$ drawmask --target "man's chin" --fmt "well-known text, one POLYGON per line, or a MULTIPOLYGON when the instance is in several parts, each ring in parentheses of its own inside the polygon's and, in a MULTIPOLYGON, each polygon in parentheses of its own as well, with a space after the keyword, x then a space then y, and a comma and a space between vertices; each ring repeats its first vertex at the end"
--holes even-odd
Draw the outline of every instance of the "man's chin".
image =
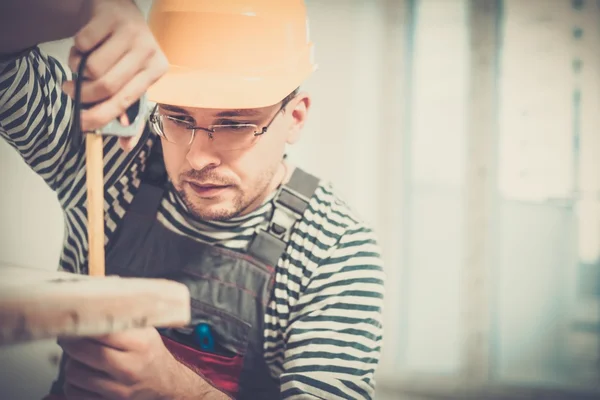
POLYGON ((197 196, 193 191, 185 190, 183 199, 189 211, 197 218, 207 221, 224 221, 233 218, 239 214, 239 211, 233 206, 232 201, 224 196, 218 196, 207 198, 197 196))
POLYGON ((238 214, 237 212, 230 209, 226 209, 206 208, 201 210, 197 208, 192 208, 194 209, 189 209, 195 218, 205 221, 219 222, 223 222, 231 219, 237 216, 238 214))

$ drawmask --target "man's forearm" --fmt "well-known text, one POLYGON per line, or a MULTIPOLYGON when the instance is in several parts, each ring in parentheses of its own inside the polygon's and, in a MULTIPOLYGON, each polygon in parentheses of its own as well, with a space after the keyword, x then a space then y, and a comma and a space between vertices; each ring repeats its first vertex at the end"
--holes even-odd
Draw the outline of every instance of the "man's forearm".
POLYGON ((46 0, 0 0, 0 55, 15 53, 40 43, 72 37, 90 18, 90 7, 93 0, 62 0, 58 1, 46 0))
POLYGON ((178 362, 179 380, 182 384, 178 385, 176 389, 177 393, 174 395, 169 396, 169 399, 186 400, 231 400, 231 397, 223 393, 208 383, 201 374, 194 371, 182 363, 178 362))

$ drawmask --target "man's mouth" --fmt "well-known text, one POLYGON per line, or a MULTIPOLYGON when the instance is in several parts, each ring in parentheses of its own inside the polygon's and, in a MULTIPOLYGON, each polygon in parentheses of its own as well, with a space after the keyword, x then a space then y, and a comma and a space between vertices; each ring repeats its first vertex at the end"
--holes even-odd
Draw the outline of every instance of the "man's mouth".
POLYGON ((230 185, 217 184, 209 183, 202 183, 187 181, 187 183, 190 187, 199 197, 204 198, 213 198, 219 195, 224 191, 230 187, 230 185))

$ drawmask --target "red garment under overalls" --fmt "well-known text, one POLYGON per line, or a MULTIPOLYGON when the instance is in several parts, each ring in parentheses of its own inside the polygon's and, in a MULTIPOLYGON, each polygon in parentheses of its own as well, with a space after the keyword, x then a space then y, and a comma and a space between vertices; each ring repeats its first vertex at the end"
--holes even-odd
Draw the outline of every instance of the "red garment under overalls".
MULTIPOLYGON (((184 329, 160 330, 165 344, 178 359, 210 380, 213 385, 236 399, 280 399, 280 385, 278 379, 273 378, 264 359, 264 315, 273 290, 276 264, 284 252, 295 222, 301 217, 319 183, 315 177, 297 169, 287 184, 281 187, 274 200, 273 213, 267 227, 258 230, 247 252, 243 253, 201 243, 169 231, 157 221, 156 217, 166 186, 166 175, 162 159, 161 143, 156 139, 141 185, 116 234, 107 248, 106 263, 107 274, 129 277, 158 277, 172 279, 186 284, 191 295, 192 324, 184 329)), ((59 376, 52 389, 52 394, 60 395, 62 391, 64 356, 59 376)))

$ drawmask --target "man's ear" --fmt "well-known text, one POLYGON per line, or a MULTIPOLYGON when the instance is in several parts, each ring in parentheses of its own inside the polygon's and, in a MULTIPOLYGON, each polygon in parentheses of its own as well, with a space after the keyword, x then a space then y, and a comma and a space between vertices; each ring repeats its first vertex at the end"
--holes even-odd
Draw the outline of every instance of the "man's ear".
POLYGON ((286 142, 291 145, 295 143, 299 140, 301 132, 304 126, 308 116, 308 112, 311 104, 311 100, 308 94, 300 91, 294 98, 286 111, 286 112, 290 112, 292 119, 292 124, 288 133, 287 141, 286 142))

